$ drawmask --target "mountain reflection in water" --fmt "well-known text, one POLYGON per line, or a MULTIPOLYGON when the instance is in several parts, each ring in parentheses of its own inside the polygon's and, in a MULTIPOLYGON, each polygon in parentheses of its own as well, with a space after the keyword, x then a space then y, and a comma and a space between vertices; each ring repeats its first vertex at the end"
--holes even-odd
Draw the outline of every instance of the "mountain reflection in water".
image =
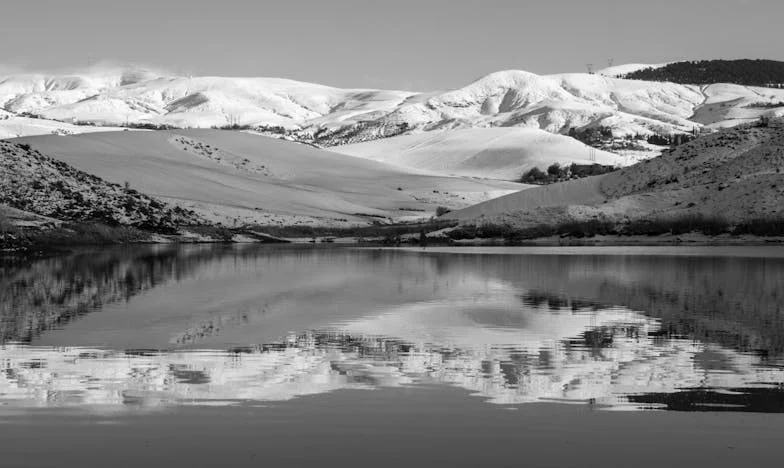
POLYGON ((474 255, 338 249, 203 248, 134 249, 49 260, 5 268, 1 275, 2 340, 0 347, 0 406, 64 406, 124 408, 228 404, 275 401, 339 390, 441 384, 464 388, 492 403, 506 405, 547 401, 589 404, 608 409, 650 409, 784 412, 781 299, 778 287, 784 283, 784 259, 714 257, 570 255, 474 255), (263 339, 277 329, 279 339, 263 339))

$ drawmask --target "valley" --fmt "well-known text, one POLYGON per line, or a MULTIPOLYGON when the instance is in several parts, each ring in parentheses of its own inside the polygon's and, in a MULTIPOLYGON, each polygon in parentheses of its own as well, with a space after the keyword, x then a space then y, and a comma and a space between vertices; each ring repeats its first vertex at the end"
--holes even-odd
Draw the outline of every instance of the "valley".
MULTIPOLYGON (((637 74, 669 69, 670 65, 630 64, 607 68, 594 74, 576 73, 541 75, 515 70, 492 73, 456 90, 423 92, 345 89, 277 78, 184 77, 138 68, 96 68, 69 75, 24 74, 0 77, 0 138, 4 137, 3 224, 10 226, 56 226, 62 222, 95 222, 175 233, 183 226, 210 226, 225 229, 255 228, 256 232, 347 232, 363 226, 427 223, 434 219, 466 226, 499 226, 513 230, 587 222, 618 226, 643 220, 693 217, 720 218, 730 227, 749 220, 781 217, 782 173, 784 90, 729 83, 685 84, 631 79, 637 74), (592 165, 610 173, 578 179, 563 169, 545 187, 519 183, 524 173, 592 165), (147 197, 146 205, 187 214, 186 219, 138 217, 138 211, 124 208, 133 196, 147 197), (58 168, 41 180, 40 163, 58 168), (109 190, 86 184, 93 178, 109 190)), ((216 239, 215 235, 191 234, 190 240, 216 239)), ((217 239, 250 239, 223 233, 217 239)))

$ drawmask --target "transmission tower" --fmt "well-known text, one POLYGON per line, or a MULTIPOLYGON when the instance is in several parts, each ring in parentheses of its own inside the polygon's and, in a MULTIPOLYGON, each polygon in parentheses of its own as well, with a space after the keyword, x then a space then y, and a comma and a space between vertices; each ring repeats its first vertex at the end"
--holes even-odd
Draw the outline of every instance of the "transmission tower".
POLYGON ((587 63, 586 66, 588 74, 593 74, 594 65, 591 63, 587 63))

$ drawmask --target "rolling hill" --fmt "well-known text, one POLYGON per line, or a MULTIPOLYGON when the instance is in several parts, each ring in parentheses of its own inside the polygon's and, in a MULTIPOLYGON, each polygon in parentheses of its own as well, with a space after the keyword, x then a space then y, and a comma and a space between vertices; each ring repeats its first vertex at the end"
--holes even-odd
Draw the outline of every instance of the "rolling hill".
POLYGON ((609 174, 534 188, 485 202, 447 215, 464 223, 503 223, 519 227, 587 220, 600 218, 620 221, 649 218, 674 218, 685 215, 700 215, 723 218, 734 223, 752 219, 781 219, 784 215, 784 123, 778 121, 766 126, 745 125, 703 137, 668 151, 660 156, 609 174))
POLYGON ((10 140, 15 145, 29 145, 32 150, 115 184, 127 184, 133 189, 195 212, 209 221, 221 222, 230 226, 248 223, 339 225, 408 220, 429 217, 439 205, 455 209, 515 191, 526 186, 509 182, 437 176, 331 152, 300 144, 242 132, 215 130, 170 130, 172 131, 95 133, 72 136, 41 136, 10 140))
POLYGON ((334 151, 408 168, 423 169, 441 175, 457 175, 512 180, 517 180, 525 171, 535 167, 544 168, 554 163, 565 165, 573 163, 583 164, 626 165, 626 159, 611 153, 594 150, 574 139, 532 128, 473 128, 397 136, 375 141, 335 147, 334 151))

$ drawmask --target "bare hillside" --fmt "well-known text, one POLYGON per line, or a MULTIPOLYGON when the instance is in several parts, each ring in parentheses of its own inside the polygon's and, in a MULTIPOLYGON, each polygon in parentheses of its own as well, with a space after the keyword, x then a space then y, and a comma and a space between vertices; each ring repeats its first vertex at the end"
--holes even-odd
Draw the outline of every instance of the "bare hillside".
POLYGON ((127 225, 157 230, 171 230, 182 224, 198 224, 202 220, 192 211, 173 206, 138 192, 131 188, 108 182, 98 177, 76 169, 64 162, 48 157, 24 143, 14 143, 0 140, 0 203, 16 209, 3 208, 4 216, 23 221, 35 221, 33 214, 47 217, 62 221, 99 221, 114 225, 127 225))
POLYGON ((754 218, 784 217, 784 123, 772 122, 769 126, 755 125, 742 126, 706 136, 666 152, 660 156, 606 175, 530 189, 489 201, 448 215, 464 222, 499 222, 519 226, 598 218, 605 218, 620 221, 656 217, 663 218, 694 214, 721 217, 733 223, 754 218))

